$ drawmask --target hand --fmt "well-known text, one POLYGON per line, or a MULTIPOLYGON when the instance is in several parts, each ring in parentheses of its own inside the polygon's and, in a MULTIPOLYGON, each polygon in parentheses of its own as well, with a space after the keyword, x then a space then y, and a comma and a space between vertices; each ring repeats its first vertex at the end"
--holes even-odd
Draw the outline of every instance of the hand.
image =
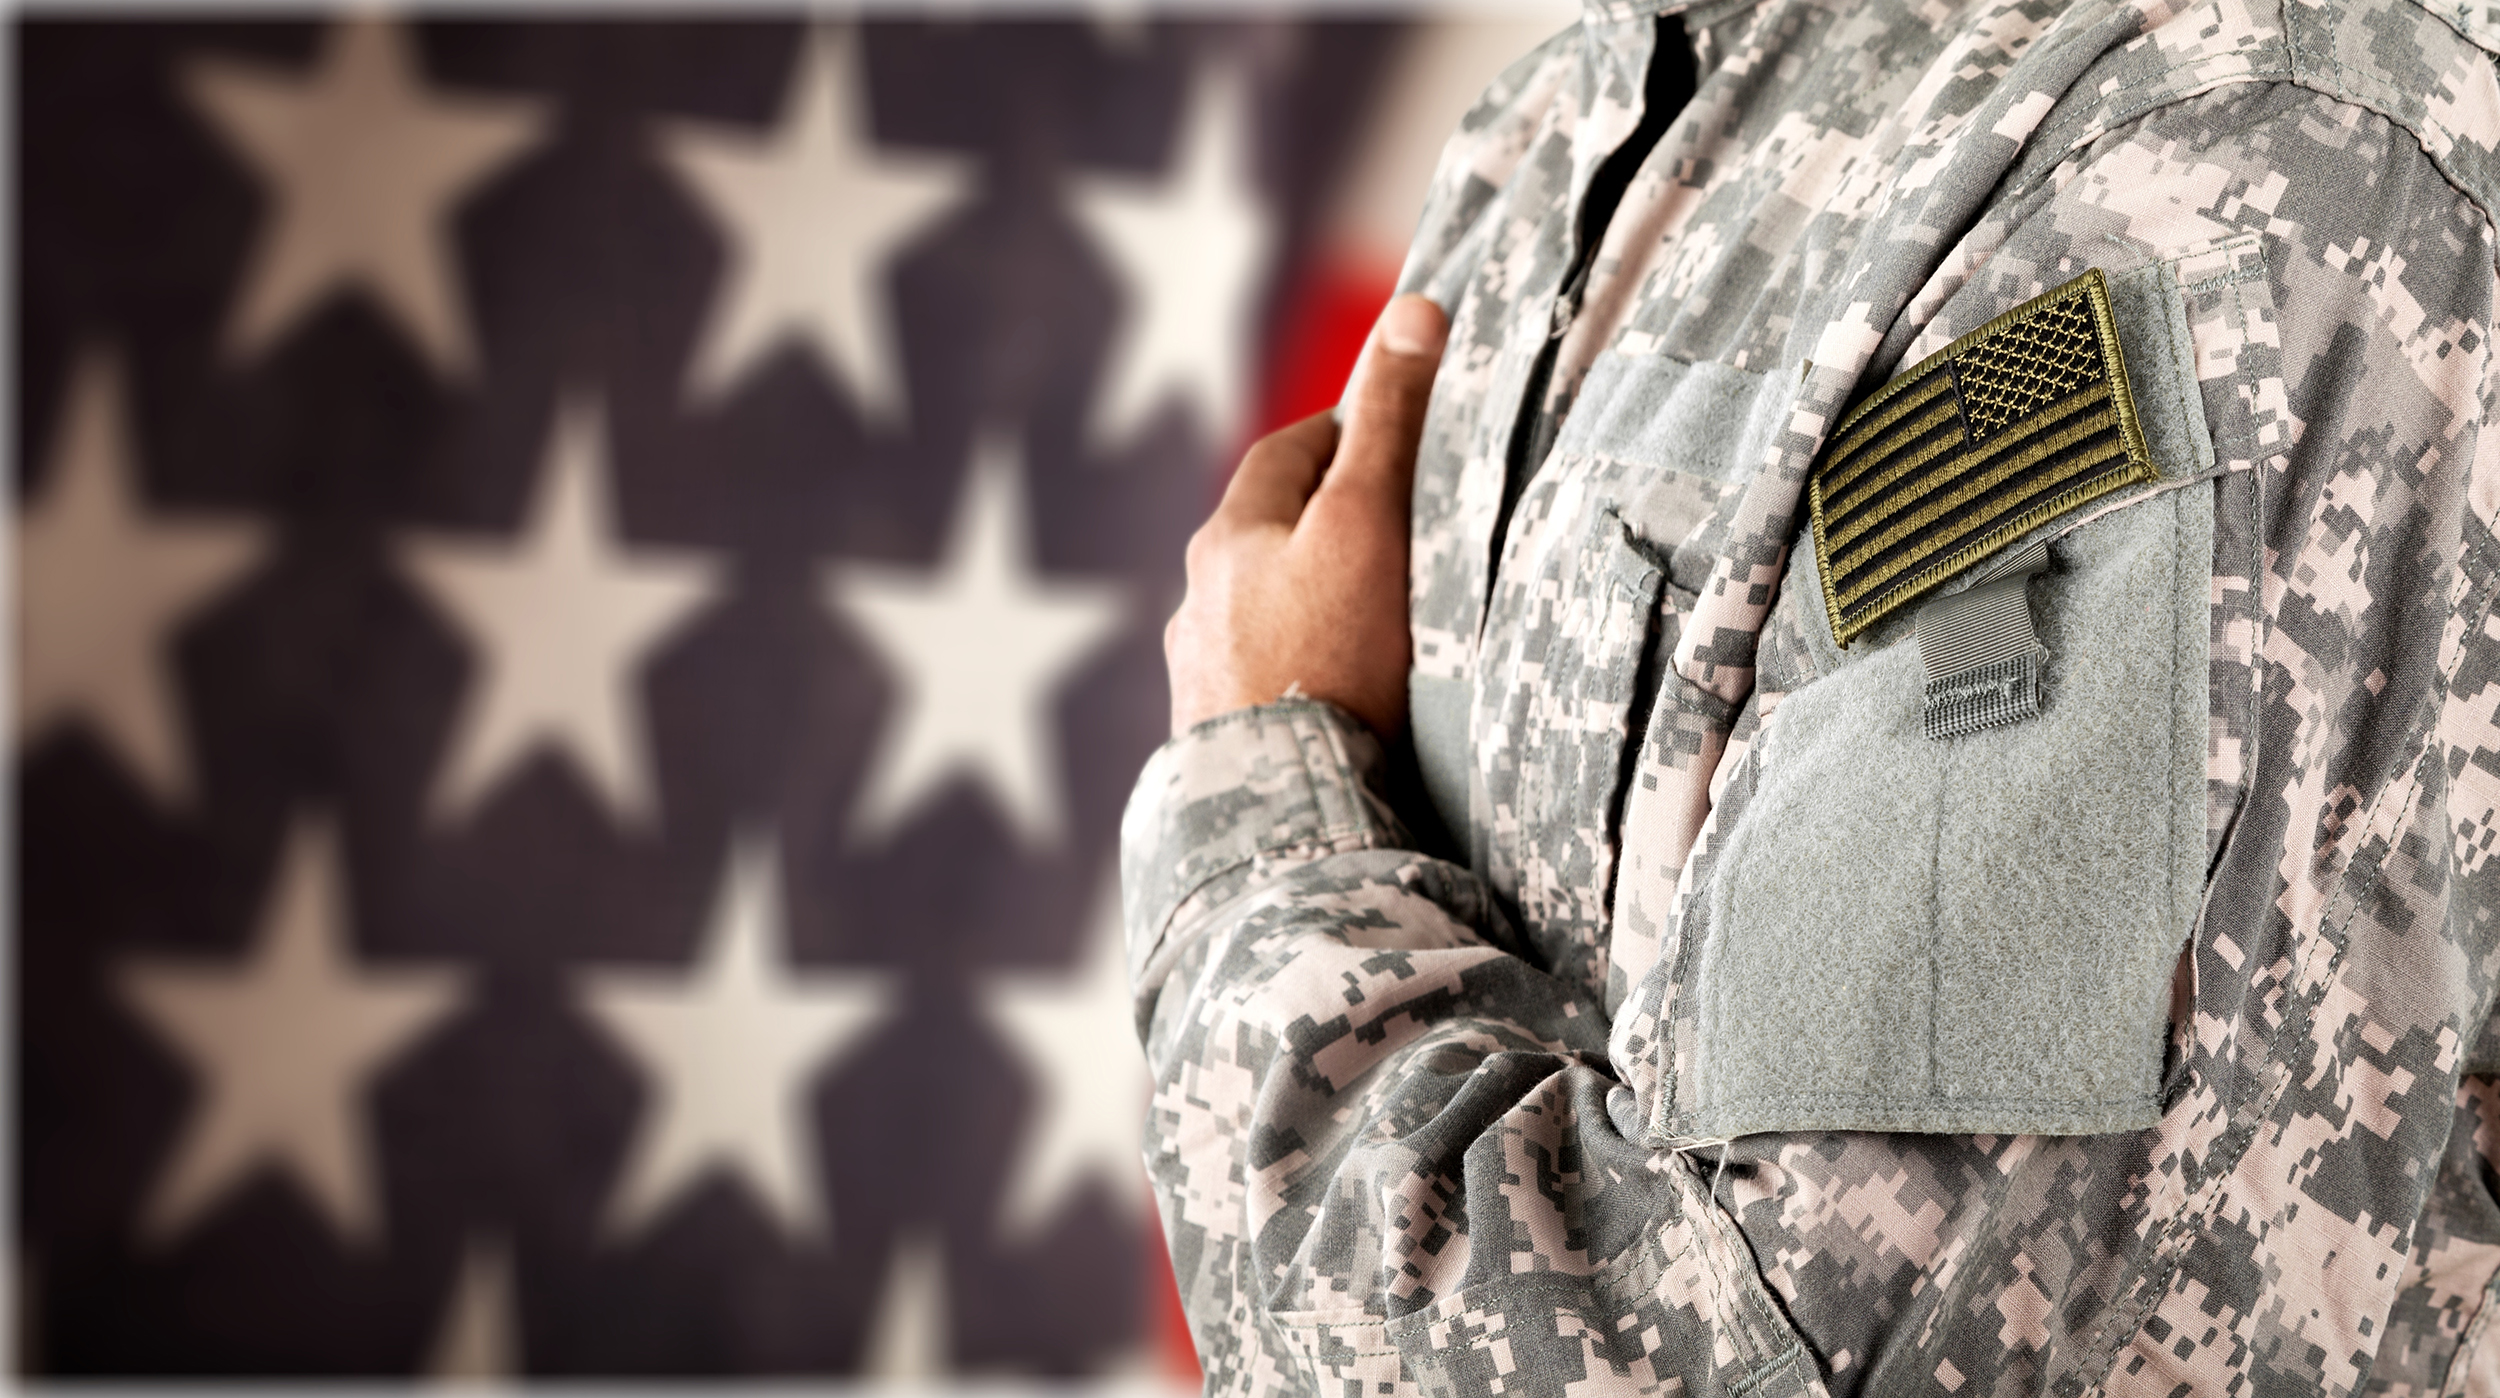
POLYGON ((1188 542, 1186 596, 1164 631, 1175 735, 1216 714, 1278 700, 1290 690, 1339 705, 1385 738, 1404 725, 1409 658, 1408 555, 1411 486, 1422 423, 1447 332, 1446 315, 1426 297, 1406 294, 1386 306, 1353 374, 1342 432, 1330 413, 1317 414, 1263 438, 1246 453, 1216 511, 1188 542))

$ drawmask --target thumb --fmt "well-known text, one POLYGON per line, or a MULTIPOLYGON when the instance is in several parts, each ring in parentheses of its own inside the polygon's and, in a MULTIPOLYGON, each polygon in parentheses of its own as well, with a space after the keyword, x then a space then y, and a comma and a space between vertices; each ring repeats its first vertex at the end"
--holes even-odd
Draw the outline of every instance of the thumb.
POLYGON ((1448 318, 1436 304, 1420 294, 1399 295, 1385 307, 1353 375, 1341 408, 1344 427, 1318 495, 1393 510, 1402 530, 1408 506, 1414 465, 1427 406, 1447 336, 1448 318))

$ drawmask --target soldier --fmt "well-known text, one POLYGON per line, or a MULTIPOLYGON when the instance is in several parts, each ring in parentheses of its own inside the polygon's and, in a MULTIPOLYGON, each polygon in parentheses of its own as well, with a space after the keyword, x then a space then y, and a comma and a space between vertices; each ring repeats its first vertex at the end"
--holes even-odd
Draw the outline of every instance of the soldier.
POLYGON ((1138 1018, 1155 1075, 1147 1157, 1211 1393, 2436 1393, 2500 1389, 2500 1081, 2490 990, 2500 965, 2500 450, 2491 349, 2500 158, 2500 10, 2477 0, 1700 0, 1589 0, 1584 19, 1499 77, 1447 148, 1407 267, 1344 406, 1258 443, 1189 553, 1189 595, 1167 631, 1176 736, 1146 767, 1124 825, 1124 884, 1138 1018), (1644 88, 1688 42, 1701 82, 1671 124, 1644 88))

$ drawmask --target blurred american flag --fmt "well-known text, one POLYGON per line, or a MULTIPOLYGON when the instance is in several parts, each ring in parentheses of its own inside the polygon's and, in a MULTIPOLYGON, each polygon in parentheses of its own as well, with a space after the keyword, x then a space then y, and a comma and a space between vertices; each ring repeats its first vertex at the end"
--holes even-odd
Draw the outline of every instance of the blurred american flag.
POLYGON ((634 18, 166 22, 40 14, 17 21, 16 1340, 19 1372, 60 1375, 1087 1375, 1187 1381, 1192 1374, 1137 1157, 1145 1086, 1120 973, 1114 869, 1119 806, 1166 724, 1158 632, 1179 594, 1179 546, 1250 434, 1330 402, 1389 284, 1440 136, 1483 80, 1559 21, 1552 13, 1468 20, 673 22, 634 18))

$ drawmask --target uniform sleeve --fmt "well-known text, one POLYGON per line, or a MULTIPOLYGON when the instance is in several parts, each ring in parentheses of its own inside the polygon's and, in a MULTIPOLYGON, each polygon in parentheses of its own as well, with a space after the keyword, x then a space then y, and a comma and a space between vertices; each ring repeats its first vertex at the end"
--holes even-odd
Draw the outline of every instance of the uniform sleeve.
POLYGON ((1499 1391, 1498 1373, 1525 1364, 1546 1375, 1607 1374, 1579 1317, 1645 1315, 1659 1374, 1717 1372, 1729 1385, 1811 1372, 1750 1264, 1682 1157, 1643 1151, 1628 1136, 1632 1096, 1606 1073, 1604 1016, 1531 962, 1489 891, 1467 870, 1414 852, 1382 795, 1382 750, 1362 724, 1327 704, 1293 701, 1218 716, 1165 746, 1147 765, 1124 819, 1123 875, 1133 986, 1154 1082, 1146 1156, 1210 1392, 1331 1391, 1499 1391), (1631 1276, 1637 1295, 1600 1300, 1631 1276))
POLYGON ((1464 869, 1416 854, 1381 792, 1381 746, 1360 723, 1325 703, 1293 701, 1221 715, 1173 741, 1151 759, 1130 802, 1123 829, 1123 879, 1133 983, 1155 1086, 1147 1152, 1187 1309, 1217 1392, 1233 1367, 1292 1361, 1280 1336, 1273 1355, 1252 1354, 1270 1311, 1384 1320, 1389 1303, 1413 1304, 1455 1287, 1470 1252, 1457 1163, 1408 1136, 1419 1127, 1459 1151, 1530 1087, 1602 1052, 1600 1024, 1516 955, 1516 936, 1481 884, 1464 869))

